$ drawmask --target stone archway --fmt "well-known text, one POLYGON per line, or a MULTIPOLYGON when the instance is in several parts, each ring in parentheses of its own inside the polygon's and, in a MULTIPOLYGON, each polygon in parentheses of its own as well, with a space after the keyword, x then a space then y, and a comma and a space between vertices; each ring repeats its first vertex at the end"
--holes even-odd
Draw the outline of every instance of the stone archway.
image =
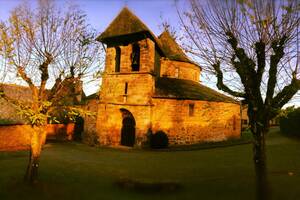
POLYGON ((135 142, 135 124, 136 126, 135 120, 131 112, 125 109, 120 109, 120 110, 122 114, 122 121, 121 138, 121 145, 128 146, 134 146, 135 142))

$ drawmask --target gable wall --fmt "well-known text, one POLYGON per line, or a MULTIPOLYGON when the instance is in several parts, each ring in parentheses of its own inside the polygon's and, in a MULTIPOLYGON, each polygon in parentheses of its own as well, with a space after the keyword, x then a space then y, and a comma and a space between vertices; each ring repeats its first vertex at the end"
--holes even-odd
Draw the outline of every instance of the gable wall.
POLYGON ((200 80, 200 68, 193 64, 185 62, 174 61, 166 59, 167 58, 162 58, 161 61, 161 73, 160 71, 161 76, 163 76, 173 78, 185 79, 194 81, 199 82, 200 80), (176 68, 178 68, 179 75, 177 78, 176 75, 176 68))

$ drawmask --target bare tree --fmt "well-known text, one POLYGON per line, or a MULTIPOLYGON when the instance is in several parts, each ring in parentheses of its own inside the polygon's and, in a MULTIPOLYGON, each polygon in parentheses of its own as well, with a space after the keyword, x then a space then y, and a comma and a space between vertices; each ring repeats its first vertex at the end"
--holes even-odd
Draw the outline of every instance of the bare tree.
POLYGON ((269 129, 269 121, 274 117, 286 103, 290 101, 300 88, 299 51, 299 10, 300 6, 299 1, 293 0, 280 1, 268 0, 206 0, 208 1, 189 0, 189 11, 183 12, 178 11, 184 31, 186 32, 186 41, 185 45, 190 53, 197 57, 200 64, 206 72, 216 75, 218 89, 242 100, 248 105, 248 114, 250 125, 254 138, 254 162, 256 174, 257 186, 257 199, 267 199, 269 194, 267 180, 265 136, 269 129))
MULTIPOLYGON (((45 125, 58 107, 63 108, 71 115, 75 115, 78 111, 71 107, 65 106, 67 102, 62 100, 65 95, 63 90, 66 85, 71 85, 83 78, 88 74, 91 74, 91 69, 100 54, 100 47, 94 40, 95 32, 86 21, 86 16, 78 7, 71 5, 64 11, 55 6, 54 2, 50 0, 40 0, 37 9, 33 10, 24 3, 12 11, 8 22, 2 22, 0 32, 1 58, 6 65, 30 87, 32 94, 32 104, 24 104, 20 101, 10 98, 2 93, 0 96, 18 106, 22 115, 29 121, 33 128, 29 162, 25 178, 26 181, 33 183, 37 181, 37 175, 39 164, 41 149, 46 137, 45 125)), ((7 68, 1 67, 6 72, 7 68)))

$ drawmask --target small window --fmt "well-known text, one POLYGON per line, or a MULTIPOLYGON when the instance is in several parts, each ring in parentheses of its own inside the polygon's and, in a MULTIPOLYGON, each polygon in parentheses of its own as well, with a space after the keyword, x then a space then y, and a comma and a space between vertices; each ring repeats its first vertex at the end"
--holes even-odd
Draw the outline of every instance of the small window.
POLYGON ((127 95, 128 89, 128 83, 126 81, 125 86, 124 94, 127 95))
POLYGON ((179 78, 179 70, 178 66, 175 70, 175 77, 178 78, 179 78))
POLYGON ((135 42, 132 46, 131 62, 132 70, 133 71, 139 71, 140 65, 140 48, 138 44, 136 43, 135 42))
POLYGON ((194 104, 189 104, 189 116, 194 116, 194 104))
POLYGON ((233 130, 236 130, 236 116, 233 116, 233 130))
POLYGON ((244 125, 247 125, 248 123, 247 119, 243 119, 242 121, 244 125))
POLYGON ((115 61, 115 72, 120 72, 120 67, 121 55, 121 51, 120 47, 116 47, 115 50, 116 50, 115 61))

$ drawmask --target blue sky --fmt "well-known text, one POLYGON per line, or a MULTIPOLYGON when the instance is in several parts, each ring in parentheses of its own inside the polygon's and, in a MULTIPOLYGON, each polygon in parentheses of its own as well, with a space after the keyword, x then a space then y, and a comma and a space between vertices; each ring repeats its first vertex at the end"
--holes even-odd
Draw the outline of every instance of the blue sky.
MULTIPOLYGON (((159 26, 163 19, 168 21, 175 26, 178 21, 178 19, 174 3, 175 5, 175 0, 73 0, 76 4, 80 5, 81 9, 85 11, 90 23, 97 31, 101 32, 105 29, 118 13, 125 5, 131 9, 157 36, 161 32, 159 26)), ((11 10, 20 3, 23 1, 21 0, 0 0, 0 19, 7 19, 11 10)), ((71 0, 56 0, 57 4, 62 7, 71 0)), ((27 0, 33 7, 37 4, 35 0, 27 0)))
MULTIPOLYGON (((162 21, 166 21, 173 26, 178 27, 179 20, 177 14, 175 6, 175 0, 56 0, 56 2, 59 6, 63 8, 68 2, 73 2, 79 5, 81 9, 85 11, 90 24, 100 33, 105 30, 105 29, 109 24, 116 16, 125 5, 131 10, 152 30, 155 35, 158 35, 163 31, 159 28, 162 21)), ((7 20, 10 11, 24 0, 0 0, 0 20, 7 20)), ((95 92, 99 87, 99 82, 88 85, 89 86, 85 88, 85 92, 88 94, 95 92)), ((300 106, 300 98, 297 98, 287 105, 297 104, 296 105, 300 106)), ((176 0, 180 3, 178 5, 182 7, 187 5, 185 0, 176 0)), ((35 7, 37 0, 27 0, 31 6, 35 7)), ((215 83, 211 81, 209 82, 204 82, 211 87, 215 88, 215 83)))

